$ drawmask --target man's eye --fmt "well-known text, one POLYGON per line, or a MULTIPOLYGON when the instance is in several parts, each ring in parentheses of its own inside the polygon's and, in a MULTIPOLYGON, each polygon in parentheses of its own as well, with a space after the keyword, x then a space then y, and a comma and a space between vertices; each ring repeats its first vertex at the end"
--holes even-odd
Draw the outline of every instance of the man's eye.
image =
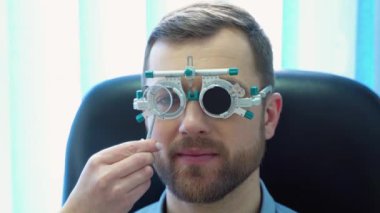
POLYGON ((166 95, 165 96, 161 96, 157 98, 156 102, 158 103, 156 104, 163 105, 169 105, 171 104, 171 100, 170 96, 166 95))
POLYGON ((180 100, 178 96, 176 95, 174 95, 173 98, 173 105, 175 106, 180 104, 180 100))

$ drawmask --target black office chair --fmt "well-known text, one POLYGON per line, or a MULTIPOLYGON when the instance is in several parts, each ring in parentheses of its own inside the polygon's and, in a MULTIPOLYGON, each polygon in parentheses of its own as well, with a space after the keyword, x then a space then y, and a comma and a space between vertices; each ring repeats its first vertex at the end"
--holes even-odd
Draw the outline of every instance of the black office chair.
MULTIPOLYGON (((379 96, 360 84, 352 80, 324 73, 296 71, 281 71, 276 73, 276 90, 283 94, 284 106, 279 125, 274 138, 267 142, 267 151, 261 167, 261 176, 275 200, 301 212, 380 212, 380 101, 379 96)), ((132 110, 132 105, 135 92, 140 86, 139 76, 135 75, 106 81, 93 88, 85 98, 76 116, 71 130, 66 152, 66 162, 64 183, 63 202, 67 199, 89 157, 102 149, 125 141, 139 139, 145 137, 145 130, 143 125, 136 122, 134 116, 140 112, 132 110)), ((133 211, 158 199, 164 187, 155 175, 151 188, 135 205, 133 211)))

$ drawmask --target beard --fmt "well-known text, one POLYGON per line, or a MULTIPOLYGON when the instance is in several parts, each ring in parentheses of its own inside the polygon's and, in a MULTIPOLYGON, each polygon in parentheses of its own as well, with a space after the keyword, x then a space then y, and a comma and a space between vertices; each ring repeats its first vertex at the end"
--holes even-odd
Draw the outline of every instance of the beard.
POLYGON ((255 171, 259 168, 262 159, 265 151, 264 125, 261 125, 258 137, 251 140, 252 142, 249 147, 240 147, 233 153, 227 149, 221 141, 216 141, 208 138, 200 137, 194 139, 189 137, 184 138, 180 140, 172 142, 168 147, 166 151, 163 150, 155 154, 155 162, 154 166, 161 180, 176 197, 184 201, 192 203, 211 203, 220 200, 242 183, 255 171), (179 150, 188 148, 211 149, 217 153, 217 166, 183 165, 176 163, 177 154, 179 150))

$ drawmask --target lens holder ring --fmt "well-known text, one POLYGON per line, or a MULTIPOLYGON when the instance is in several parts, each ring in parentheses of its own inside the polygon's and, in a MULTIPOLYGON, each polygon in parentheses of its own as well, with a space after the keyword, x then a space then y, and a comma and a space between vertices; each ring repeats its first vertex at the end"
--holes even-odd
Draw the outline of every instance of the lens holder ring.
POLYGON ((238 95, 234 92, 232 83, 228 82, 227 80, 221 79, 218 77, 212 76, 214 77, 207 76, 203 76, 202 79, 202 87, 199 98, 199 102, 202 109, 204 113, 211 117, 217 118, 221 118, 225 119, 230 117, 234 113, 237 103, 238 99, 238 95), (215 87, 219 87, 223 89, 230 95, 231 101, 230 107, 229 107, 227 111, 218 115, 219 114, 214 114, 209 112, 204 105, 203 100, 203 98, 206 92, 210 89, 214 88, 215 87))
POLYGON ((147 88, 144 92, 144 99, 145 99, 148 106, 146 109, 147 112, 149 112, 149 114, 153 114, 156 116, 160 116, 166 113, 170 108, 172 104, 172 98, 168 88, 158 83, 156 84, 151 86, 147 88), (161 111, 156 108, 158 108, 155 100, 155 96, 153 91, 158 88, 165 90, 166 93, 170 95, 170 105, 165 111, 161 111))
MULTIPOLYGON (((164 120, 169 119, 174 119, 181 115, 185 108, 186 104, 186 97, 185 93, 182 88, 181 82, 179 81, 168 81, 167 79, 165 80, 159 81, 157 84, 164 87, 168 89, 172 89, 173 91, 178 97, 180 101, 180 105, 176 111, 174 112, 168 112, 161 114, 156 114, 159 118, 164 120)), ((151 100, 153 102, 151 102, 148 99, 148 102, 153 103, 155 101, 151 100)))

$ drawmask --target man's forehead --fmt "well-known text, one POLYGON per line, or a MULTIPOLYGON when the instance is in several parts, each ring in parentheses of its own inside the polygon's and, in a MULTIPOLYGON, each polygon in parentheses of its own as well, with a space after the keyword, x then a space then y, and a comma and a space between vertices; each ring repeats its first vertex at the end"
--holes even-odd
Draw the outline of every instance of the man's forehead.
POLYGON ((186 57, 190 55, 194 58, 193 62, 197 69, 221 67, 229 67, 231 66, 238 67, 249 65, 254 68, 254 57, 247 36, 239 30, 226 28, 222 30, 210 37, 198 39, 191 39, 175 42, 164 39, 159 39, 153 44, 148 61, 149 69, 159 69, 163 70, 174 69, 182 69, 187 63, 186 57))
POLYGON ((237 67, 239 70, 239 74, 235 76, 222 75, 218 77, 240 83, 242 86, 247 87, 259 84, 257 72, 253 70, 255 67, 255 60, 246 35, 237 30, 231 29, 224 29, 215 35, 206 39, 197 39, 188 41, 174 42, 163 40, 156 41, 151 50, 147 69, 152 70, 185 70, 188 65, 188 56, 193 56, 192 65, 195 70, 204 69, 217 69, 222 68, 227 69, 231 67, 237 67))

